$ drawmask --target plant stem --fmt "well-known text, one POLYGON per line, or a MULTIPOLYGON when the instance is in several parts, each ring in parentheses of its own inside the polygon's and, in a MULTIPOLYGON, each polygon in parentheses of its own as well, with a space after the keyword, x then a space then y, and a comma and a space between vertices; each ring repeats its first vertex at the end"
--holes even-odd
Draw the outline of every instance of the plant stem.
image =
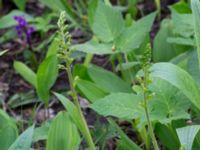
POLYGON ((84 61, 84 65, 87 67, 88 67, 93 58, 93 54, 87 54, 84 61))
POLYGON ((153 145, 155 150, 159 150, 158 144, 153 130, 152 124, 150 120, 149 112, 148 107, 148 95, 146 89, 147 89, 148 81, 148 71, 145 67, 144 69, 144 94, 143 92, 144 100, 144 106, 146 118, 147 120, 149 133, 152 140, 153 145))
POLYGON ((71 64, 69 60, 66 60, 67 73, 68 75, 70 87, 72 93, 72 97, 76 106, 78 110, 78 112, 80 116, 83 127, 83 129, 82 133, 85 138, 88 145, 90 149, 91 150, 96 150, 95 146, 92 139, 90 132, 88 127, 84 116, 81 110, 81 108, 78 100, 78 96, 73 83, 74 83, 74 79, 73 78, 70 64, 71 64))
POLYGON ((161 12, 161 5, 160 0, 155 0, 156 6, 158 12, 158 16, 160 20, 161 12))

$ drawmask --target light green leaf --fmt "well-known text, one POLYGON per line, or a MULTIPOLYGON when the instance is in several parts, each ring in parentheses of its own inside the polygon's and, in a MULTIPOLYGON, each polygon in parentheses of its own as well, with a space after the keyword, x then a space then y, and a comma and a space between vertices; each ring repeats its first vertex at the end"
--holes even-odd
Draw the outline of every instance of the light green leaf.
POLYGON ((13 142, 14 142, 18 135, 18 132, 16 124, 4 111, 0 109, 0 140, 1 150, 8 150, 8 149, 13 142))
MULTIPOLYGON (((149 89, 155 94, 149 102, 150 119, 153 121, 158 121, 163 124, 171 123, 172 120, 187 119, 191 118, 190 117, 189 113, 188 115, 188 110, 190 107, 190 101, 188 101, 187 97, 179 90, 168 82, 164 80, 157 78, 155 79, 153 79, 153 83, 150 85, 149 89)), ((145 113, 143 117, 146 121, 146 118, 145 113)))
POLYGON ((48 48, 48 51, 46 55, 46 58, 52 55, 57 55, 57 52, 59 48, 59 42, 57 38, 55 36, 54 39, 48 48))
POLYGON ((104 91, 109 92, 128 92, 128 93, 132 92, 131 86, 116 75, 113 73, 102 68, 93 65, 88 68, 88 73, 91 79, 96 83, 98 87, 102 88, 104 91))
POLYGON ((62 95, 58 93, 54 93, 54 94, 62 104, 68 112, 72 120, 80 130, 80 131, 84 131, 83 130, 84 127, 82 125, 80 116, 77 108, 76 107, 69 99, 62 95))
POLYGON ((148 15, 139 20, 131 26, 126 28, 116 41, 116 45, 117 51, 124 52, 128 52, 134 49, 139 48, 142 43, 143 42, 150 31, 155 17, 156 13, 152 13, 148 15))
POLYGON ((141 63, 137 61, 132 61, 134 62, 129 62, 118 64, 116 68, 117 71, 121 70, 122 71, 130 69, 133 67, 140 65, 141 63), (120 67, 120 65, 121 65, 121 66, 120 67))
POLYGON ((95 84, 92 82, 85 80, 83 80, 79 79, 76 85, 83 95, 85 95, 86 98, 92 103, 100 98, 104 97, 104 96, 108 94, 100 88, 95 84))
POLYGON ((61 1, 62 0, 39 0, 41 3, 45 5, 54 10, 59 11, 65 10, 65 8, 61 1))
POLYGON ((88 11, 87 9, 88 17, 88 21, 91 27, 92 27, 92 25, 94 22, 94 20, 96 9, 98 5, 98 0, 92 0, 88 2, 88 11))
POLYGON ((112 44, 110 43, 100 43, 94 40, 91 40, 87 42, 82 44, 73 45, 72 48, 73 49, 75 49, 82 52, 87 53, 101 55, 109 54, 113 54, 116 52, 112 51, 112 44))
POLYGON ((111 93, 111 94, 97 101, 90 105, 91 108, 101 115, 106 116, 113 116, 124 119, 131 119, 138 118, 141 114, 141 109, 143 109, 141 105, 140 105, 142 101, 142 97, 138 95, 126 93, 111 93))
POLYGON ((192 14, 181 14, 176 11, 172 9, 171 10, 172 15, 173 27, 173 32, 176 36, 178 35, 182 37, 189 37, 193 36, 194 32, 193 22, 193 18, 192 14), (186 18, 188 19, 185 19, 186 18))
POLYGON ((188 68, 185 70, 187 70, 190 75, 191 75, 198 85, 200 88, 200 70, 198 61, 198 57, 197 50, 193 51, 191 51, 191 52, 187 54, 187 58, 188 60, 186 68, 188 68))
POLYGON ((48 133, 47 146, 47 150, 78 150, 80 142, 80 136, 77 129, 75 125, 71 120, 67 112, 60 112, 55 118, 53 121, 48 133))
POLYGON ((93 31, 98 38, 105 42, 110 42, 114 40, 115 38, 119 36, 119 35, 122 31, 124 26, 124 22, 122 16, 120 12, 114 9, 110 6, 108 6, 101 2, 99 2, 97 8, 94 18, 94 22, 92 25, 92 27, 93 31))
POLYGON ((31 148, 32 138, 34 130, 34 125, 30 127, 23 132, 16 140, 11 146, 8 150, 29 150, 31 148))
POLYGON ((167 37, 167 42, 181 45, 194 46, 195 44, 193 39, 191 38, 176 37, 169 37, 168 39, 167 37))
POLYGON ((200 91, 197 84, 196 83, 193 79, 187 72, 175 65, 168 63, 156 63, 158 64, 154 64, 151 69, 151 74, 153 77, 157 77, 167 81, 171 84, 179 89, 184 95, 188 97, 188 98, 196 107, 200 109, 200 91))
POLYGON ((58 61, 56 55, 52 55, 44 60, 40 65, 37 72, 37 92, 40 98, 47 104, 49 99, 49 91, 51 87, 52 87, 56 80, 58 75, 58 61))
POLYGON ((180 141, 181 142, 181 146, 185 148, 185 150, 192 150, 193 140, 194 142, 195 137, 199 131, 200 127, 199 125, 191 125, 193 126, 182 127, 184 128, 179 128, 176 130, 180 141))
POLYGON ((27 14, 21 11, 17 10, 14 10, 12 11, 8 14, 3 16, 3 17, 0 18, 0 29, 11 27, 17 25, 17 22, 12 18, 15 16, 20 16, 24 15, 25 17, 28 22, 33 21, 33 18, 27 14))
POLYGON ((200 27, 199 29, 200 23, 200 4, 199 0, 192 0, 191 2, 192 12, 194 19, 194 28, 196 43, 198 53, 199 67, 200 65, 200 27))
POLYGON ((36 88, 37 87, 36 78, 36 74, 27 66, 23 63, 18 61, 15 61, 14 63, 14 67, 17 72, 28 82, 34 87, 36 88))

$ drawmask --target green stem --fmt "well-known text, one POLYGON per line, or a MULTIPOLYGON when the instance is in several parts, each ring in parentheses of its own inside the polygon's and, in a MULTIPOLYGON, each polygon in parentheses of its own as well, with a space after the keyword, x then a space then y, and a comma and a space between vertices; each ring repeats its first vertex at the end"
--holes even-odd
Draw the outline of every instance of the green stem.
POLYGON ((156 6, 158 12, 158 16, 160 20, 161 12, 161 5, 160 0, 155 0, 156 6))
POLYGON ((85 66, 88 67, 93 58, 93 54, 90 54, 88 53, 85 58, 84 63, 85 66))
POLYGON ((146 91, 148 82, 147 79, 148 81, 148 70, 146 69, 144 69, 144 94, 143 92, 144 98, 144 106, 146 118, 147 120, 149 133, 152 140, 153 145, 155 150, 159 150, 158 144, 153 130, 152 124, 150 120, 149 112, 148 107, 148 96, 146 91))
POLYGON ((83 129, 82 133, 85 138, 88 145, 90 149, 91 150, 96 150, 95 146, 92 139, 90 132, 88 127, 84 116, 81 109, 78 99, 77 93, 76 91, 73 82, 74 84, 74 80, 73 78, 71 69, 70 64, 71 64, 69 60, 66 60, 67 73, 68 75, 70 87, 72 94, 73 99, 76 106, 78 110, 78 112, 80 116, 83 127, 83 129))

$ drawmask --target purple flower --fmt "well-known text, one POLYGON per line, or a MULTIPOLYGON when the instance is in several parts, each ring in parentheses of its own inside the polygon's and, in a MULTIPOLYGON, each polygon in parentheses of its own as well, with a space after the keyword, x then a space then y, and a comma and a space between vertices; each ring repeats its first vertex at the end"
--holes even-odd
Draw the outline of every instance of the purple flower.
POLYGON ((18 23, 15 28, 17 32, 18 36, 18 37, 22 38, 23 36, 24 34, 26 39, 26 40, 30 45, 31 37, 32 34, 35 30, 35 28, 29 25, 26 20, 25 17, 26 16, 14 16, 13 19, 18 23))

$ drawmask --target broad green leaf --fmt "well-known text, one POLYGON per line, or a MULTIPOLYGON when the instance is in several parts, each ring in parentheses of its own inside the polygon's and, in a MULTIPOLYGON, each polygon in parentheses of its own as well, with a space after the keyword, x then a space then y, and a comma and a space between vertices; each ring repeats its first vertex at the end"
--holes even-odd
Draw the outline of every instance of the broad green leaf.
POLYGON ((118 77, 118 76, 111 72, 99 67, 93 65, 88 68, 88 73, 91 79, 95 82, 98 87, 103 88, 101 89, 107 92, 128 92, 128 93, 132 92, 131 86, 127 83, 118 77))
POLYGON ((21 10, 24 10, 25 9, 27 0, 13 0, 13 1, 17 7, 21 10))
POLYGON ((18 135, 18 132, 17 127, 15 123, 4 111, 0 109, 0 140, 1 150, 8 150, 8 149, 13 142, 14 142, 18 135))
POLYGON ((152 13, 148 15, 139 20, 131 26, 124 29, 123 33, 122 33, 116 41, 116 45, 117 51, 124 52, 129 52, 134 49, 139 48, 142 43, 143 42, 150 31, 155 17, 156 13, 152 13))
POLYGON ((56 80, 58 75, 58 61, 56 55, 52 55, 44 60, 40 65, 37 72, 37 92, 40 98, 47 104, 49 99, 49 91, 51 87, 52 87, 56 80))
POLYGON ((116 51, 112 51, 112 44, 110 43, 100 43, 94 40, 91 40, 87 42, 82 44, 73 45, 72 48, 73 49, 75 49, 82 52, 87 53, 101 55, 110 54, 114 54, 115 52, 116 51))
POLYGON ((24 15, 25 17, 28 22, 33 21, 33 18, 27 14, 21 11, 17 10, 14 10, 12 11, 8 14, 3 16, 3 17, 0 18, 0 29, 11 27, 17 25, 17 22, 12 18, 15 16, 20 16, 24 15))
POLYGON ((92 104, 89 106, 99 114, 105 116, 113 116, 124 119, 131 119, 138 118, 141 114, 142 105, 141 107, 142 99, 142 97, 138 95, 126 93, 111 93, 110 95, 106 96, 103 98, 96 101, 92 104))
POLYGON ((120 139, 118 143, 119 143, 119 145, 118 150, 125 150, 123 149, 130 150, 142 150, 139 146, 132 141, 123 131, 112 119, 109 119, 109 123, 114 127, 120 136, 121 139, 120 139))
POLYGON ((49 130, 48 134, 47 145, 47 150, 78 150, 80 142, 80 136, 78 132, 77 128, 73 122, 71 120, 68 113, 66 112, 60 112, 55 118, 52 123, 49 130))
POLYGON ((27 66, 23 63, 18 61, 15 61, 14 63, 14 67, 17 72, 28 82, 34 87, 36 88, 37 87, 36 78, 36 74, 27 66))
POLYGON ((99 2, 97 8, 94 18, 94 23, 93 21, 92 29, 96 36, 101 40, 105 42, 110 42, 114 40, 115 38, 119 36, 119 35, 122 31, 124 26, 124 22, 122 16, 122 14, 118 11, 114 9, 110 6, 108 6, 101 2, 99 2))
POLYGON ((92 103, 101 98, 105 96, 106 94, 107 96, 107 93, 96 85, 95 83, 85 80, 83 80, 79 79, 76 85, 83 95, 85 95, 86 98, 92 103))
MULTIPOLYGON (((149 89, 155 94, 149 102, 149 105, 150 117, 152 121, 158 121, 163 124, 171 123, 172 120, 187 119, 191 118, 190 117, 190 114, 189 116, 188 111, 190 107, 190 101, 188 101, 187 97, 178 89, 168 82, 164 80, 157 78, 155 79, 153 79, 153 83, 150 85, 149 89)), ((144 117, 146 121, 146 117, 144 113, 144 117)))
POLYGON ((199 125, 191 125, 193 126, 182 127, 184 128, 179 128, 176 130, 180 141, 181 143, 181 147, 185 148, 185 150, 192 150, 193 140, 194 142, 195 137, 199 131, 200 127, 199 125))
POLYGON ((23 132, 16 140, 9 148, 8 150, 29 150, 31 148, 32 138, 34 130, 34 125, 30 127, 23 132))
POLYGON ((196 43, 198 53, 199 67, 200 65, 200 27, 199 29, 200 23, 200 4, 199 0, 192 0, 191 2, 192 12, 194 19, 194 28, 196 43))
MULTIPOLYGON (((154 97, 149 101, 149 105, 148 105, 150 113, 150 118, 152 121, 156 121, 160 122, 164 124, 171 123, 172 120, 185 119, 189 119, 190 117, 188 113, 187 112, 190 106, 190 103, 184 95, 176 88, 169 83, 165 81, 160 79, 159 81, 158 79, 150 86, 150 90, 155 93, 156 93, 154 97)), ((143 100, 142 93, 138 93, 138 95, 125 93, 111 93, 111 94, 94 102, 91 106, 91 108, 98 112, 100 114, 104 116, 113 116, 124 119, 133 119, 140 118, 140 121, 139 126, 146 124, 146 118, 145 114, 144 109, 142 106, 143 100)))
POLYGON ((151 69, 151 74, 153 77, 157 77, 167 81, 168 82, 180 90, 196 107, 200 109, 200 92, 199 88, 197 84, 193 79, 187 72, 175 65, 168 63, 157 63, 153 65, 151 69))

